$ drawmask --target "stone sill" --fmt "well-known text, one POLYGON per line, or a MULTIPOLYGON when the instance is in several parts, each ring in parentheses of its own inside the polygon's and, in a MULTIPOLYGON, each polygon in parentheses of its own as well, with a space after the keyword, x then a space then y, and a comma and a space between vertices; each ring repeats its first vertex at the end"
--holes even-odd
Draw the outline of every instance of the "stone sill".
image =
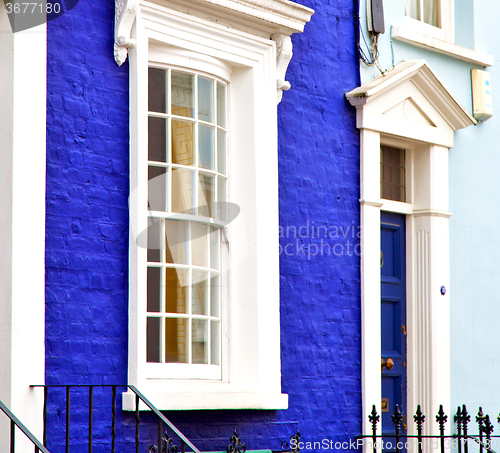
POLYGON ((439 53, 470 63, 485 67, 493 66, 494 62, 493 56, 485 53, 454 44, 450 42, 437 38, 417 32, 409 28, 400 26, 391 26, 391 37, 396 40, 439 53))

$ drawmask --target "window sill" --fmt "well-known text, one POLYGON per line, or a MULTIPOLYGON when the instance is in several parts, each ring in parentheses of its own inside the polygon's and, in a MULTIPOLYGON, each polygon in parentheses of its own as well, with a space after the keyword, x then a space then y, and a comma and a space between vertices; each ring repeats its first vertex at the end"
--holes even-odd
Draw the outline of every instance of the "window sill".
MULTIPOLYGON (((283 410, 288 409, 288 394, 274 393, 264 393, 229 391, 209 391, 205 392, 171 392, 146 394, 147 398, 160 410, 222 410, 226 409, 230 410, 239 409, 274 410, 283 410)), ((135 394, 131 392, 122 393, 122 409, 125 411, 135 411, 135 394)), ((146 406, 141 403, 140 410, 149 410, 146 406)))
POLYGON ((493 56, 485 53, 460 46, 444 40, 420 33, 406 27, 398 26, 391 26, 391 37, 396 40, 400 41, 455 58, 464 61, 485 67, 489 66, 493 66, 494 62, 493 56))

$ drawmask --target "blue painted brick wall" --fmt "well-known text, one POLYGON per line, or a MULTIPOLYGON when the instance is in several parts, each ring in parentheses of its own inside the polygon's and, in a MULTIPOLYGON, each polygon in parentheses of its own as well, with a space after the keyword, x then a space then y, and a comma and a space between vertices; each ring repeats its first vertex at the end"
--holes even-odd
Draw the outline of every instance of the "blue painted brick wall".
MULTIPOLYGON (((279 159, 281 247, 281 321, 283 390, 291 397, 288 411, 242 411, 172 412, 167 415, 202 449, 224 449, 235 426, 250 448, 279 448, 279 442, 300 427, 304 440, 346 440, 361 430, 360 339, 360 289, 358 245, 359 205, 359 140, 355 125, 355 113, 345 100, 343 94, 359 84, 358 62, 355 50, 354 2, 350 0, 307 1, 302 2, 317 11, 303 34, 293 36, 294 55, 286 77, 293 85, 279 106, 279 159)), ((46 290, 46 380, 47 384, 125 382, 127 374, 128 262, 128 64, 118 68, 113 59, 113 2, 82 0, 69 14, 48 23, 46 290)), ((51 390, 49 446, 59 452, 64 440, 64 392, 51 390)), ((72 392, 71 433, 82 440, 72 452, 86 451, 86 395, 72 392)), ((133 440, 133 419, 127 414, 119 414, 118 438, 122 441, 133 440)), ((96 451, 110 451, 104 444, 110 426, 95 422, 96 451)), ((144 449, 155 439, 156 428, 149 414, 140 415, 149 424, 144 429, 144 449)), ((96 408, 109 406, 109 394, 96 393, 96 408)))

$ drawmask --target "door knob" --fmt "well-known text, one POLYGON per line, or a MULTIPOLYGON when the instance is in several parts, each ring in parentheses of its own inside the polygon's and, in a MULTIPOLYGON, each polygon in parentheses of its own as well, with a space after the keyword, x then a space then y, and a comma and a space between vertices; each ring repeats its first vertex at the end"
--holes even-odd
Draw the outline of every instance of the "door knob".
POLYGON ((381 359, 381 368, 383 371, 384 367, 388 370, 390 370, 393 368, 394 364, 393 360, 390 358, 385 359, 387 360, 381 359))

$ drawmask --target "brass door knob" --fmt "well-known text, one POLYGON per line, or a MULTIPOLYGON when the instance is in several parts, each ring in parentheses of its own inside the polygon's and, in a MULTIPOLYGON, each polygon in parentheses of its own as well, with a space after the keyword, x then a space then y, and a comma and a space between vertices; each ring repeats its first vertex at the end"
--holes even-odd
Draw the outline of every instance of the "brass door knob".
POLYGON ((381 359, 381 368, 383 371, 384 367, 388 370, 390 370, 393 368, 394 364, 393 360, 390 358, 385 359, 387 360, 381 359))

